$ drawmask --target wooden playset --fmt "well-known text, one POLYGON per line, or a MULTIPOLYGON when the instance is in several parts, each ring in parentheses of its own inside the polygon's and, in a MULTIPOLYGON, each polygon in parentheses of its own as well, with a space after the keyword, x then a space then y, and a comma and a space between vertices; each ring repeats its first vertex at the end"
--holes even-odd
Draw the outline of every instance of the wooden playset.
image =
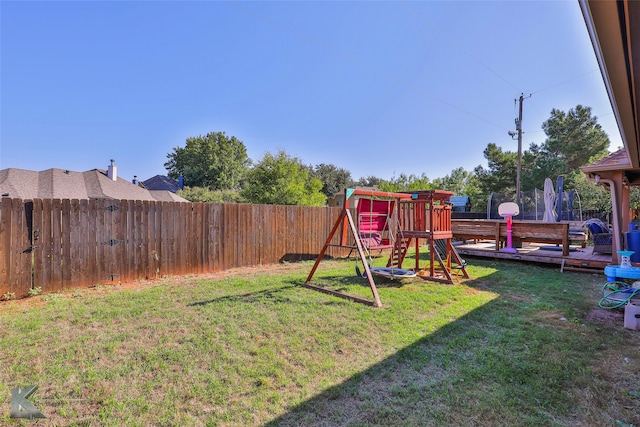
POLYGON ((381 303, 374 279, 374 275, 395 278, 419 277, 453 284, 452 270, 457 270, 468 278, 464 262, 450 242, 453 236, 451 226, 451 207, 450 199, 453 193, 448 191, 434 190, 410 192, 386 192, 364 189, 346 189, 345 193, 343 207, 305 282, 305 287, 381 308, 381 303), (373 295, 373 301, 368 300, 324 288, 310 283, 327 250, 332 245, 356 250, 365 270, 362 276, 367 279, 373 295), (391 250, 386 267, 370 267, 369 262, 373 250, 391 250), (409 247, 415 247, 415 265, 409 269, 404 269, 403 265, 409 247), (428 249, 428 259, 426 265, 421 265, 420 252, 424 244, 428 249), (351 211, 351 202, 357 198, 356 221, 351 211), (339 241, 334 244, 336 235, 339 241))

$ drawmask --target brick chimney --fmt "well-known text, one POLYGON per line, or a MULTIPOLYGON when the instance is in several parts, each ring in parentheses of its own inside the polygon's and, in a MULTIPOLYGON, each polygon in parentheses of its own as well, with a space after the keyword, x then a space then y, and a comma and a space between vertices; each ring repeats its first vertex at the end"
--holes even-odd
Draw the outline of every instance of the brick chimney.
POLYGON ((117 181, 117 167, 115 164, 115 160, 113 159, 110 160, 111 163, 108 167, 107 176, 114 181, 117 181))

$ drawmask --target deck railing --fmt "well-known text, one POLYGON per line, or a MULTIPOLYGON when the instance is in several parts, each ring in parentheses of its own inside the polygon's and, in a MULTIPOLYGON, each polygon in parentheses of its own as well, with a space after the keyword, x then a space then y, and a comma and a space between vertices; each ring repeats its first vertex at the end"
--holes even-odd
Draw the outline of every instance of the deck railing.
POLYGON ((421 232, 424 236, 431 235, 435 238, 451 238, 451 207, 447 205, 432 204, 421 200, 416 201, 412 200, 410 201, 402 201, 399 206, 400 223, 404 233, 408 235, 419 236, 421 232))

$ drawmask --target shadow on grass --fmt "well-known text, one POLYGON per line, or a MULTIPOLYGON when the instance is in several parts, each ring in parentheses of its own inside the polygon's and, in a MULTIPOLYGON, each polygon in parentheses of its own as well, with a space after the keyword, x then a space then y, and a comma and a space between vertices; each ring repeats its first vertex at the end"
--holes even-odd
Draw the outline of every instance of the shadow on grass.
MULTIPOLYGON (((314 277, 314 278, 310 283, 318 282, 326 285, 337 286, 360 286, 369 289, 369 284, 366 278, 355 274, 348 276, 333 275, 329 276, 323 276, 319 278, 314 277)), ((411 280, 416 280, 414 279, 398 278, 392 279, 374 274, 374 281, 377 288, 400 288, 405 285, 411 280)))
POLYGON ((274 303, 290 303, 291 299, 281 294, 297 286, 291 285, 276 288, 241 294, 233 295, 228 295, 203 301, 197 301, 186 305, 191 307, 204 306, 211 304, 223 302, 232 302, 255 303, 267 300, 274 303))
MULTIPOLYGON (((274 304, 283 303, 308 304, 317 304, 317 302, 302 302, 298 300, 293 300, 283 294, 294 288, 302 288, 299 283, 292 283, 289 285, 271 289, 253 292, 233 295, 227 295, 207 300, 194 302, 187 304, 188 307, 196 307, 219 303, 244 303, 248 304, 269 302, 274 304)), ((320 304, 323 305, 333 305, 344 304, 340 301, 327 301, 320 304)), ((304 291, 310 291, 305 289, 304 291)))
MULTIPOLYGON (((252 303, 268 301, 275 303, 289 303, 294 302, 289 298, 283 294, 294 288, 302 288, 303 282, 290 282, 289 285, 280 287, 242 294, 232 295, 227 295, 207 300, 193 302, 186 305, 190 307, 204 306, 222 302, 235 302, 252 303)), ((353 276, 323 276, 320 281, 321 286, 339 292, 347 292, 354 287, 361 287, 364 292, 370 289, 366 279, 354 274, 353 276)), ((381 288, 399 288, 405 285, 402 280, 393 280, 381 277, 376 279, 376 287, 381 288)), ((301 289, 301 291, 308 292, 314 291, 307 289, 301 289)), ((335 302, 328 302, 324 305, 331 305, 335 302)), ((341 303, 337 301, 335 303, 341 303)))
MULTIPOLYGON (((265 425, 269 427, 311 425, 369 426, 492 425, 575 425, 577 413, 568 397, 574 378, 587 369, 596 355, 584 351, 584 339, 571 328, 547 331, 549 324, 542 327, 548 335, 538 333, 540 328, 531 315, 521 314, 515 304, 498 297, 468 312, 365 370, 358 372, 340 384, 328 388, 265 425)), ((479 281, 471 280, 465 282, 465 286, 485 290, 492 279, 488 276, 479 281)))
POLYGON ((450 335, 459 333, 462 328, 461 324, 480 321, 483 316, 481 311, 488 310, 483 307, 472 314, 447 325, 432 334, 401 350, 369 368, 354 375, 342 383, 327 389, 310 399, 291 409, 288 413, 267 423, 268 427, 285 426, 316 425, 366 426, 375 425, 466 425, 450 413, 454 405, 451 399, 452 393, 458 393, 457 378, 456 371, 460 362, 455 354, 449 354, 447 359, 443 358, 445 342, 450 335))
MULTIPOLYGON (((346 299, 351 300, 368 305, 375 305, 373 293, 369 283, 365 274, 365 270, 361 260, 355 259, 355 264, 353 268, 354 275, 326 275, 316 274, 308 284, 312 289, 346 299)), ((399 275, 392 277, 385 274, 371 273, 377 290, 388 289, 392 288, 399 289, 417 280, 432 281, 443 283, 450 283, 446 278, 438 279, 434 277, 411 277, 399 275)), ((415 254, 407 254, 404 261, 415 263, 416 258, 415 254)), ((453 284, 459 279, 463 278, 452 270, 453 284)), ((382 256, 374 256, 373 259, 386 258, 382 256)), ((370 265, 370 267, 381 267, 381 265, 370 265)))

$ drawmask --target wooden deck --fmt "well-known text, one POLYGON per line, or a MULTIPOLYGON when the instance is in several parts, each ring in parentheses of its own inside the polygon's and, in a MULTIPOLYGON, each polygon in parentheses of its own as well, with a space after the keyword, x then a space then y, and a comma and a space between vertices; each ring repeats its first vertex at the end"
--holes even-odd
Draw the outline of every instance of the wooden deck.
POLYGON ((568 256, 562 256, 561 246, 556 250, 545 249, 556 245, 547 245, 535 243, 523 243, 521 247, 517 248, 518 253, 511 253, 496 251, 496 245, 494 240, 480 240, 475 243, 471 239, 464 242, 455 242, 454 244, 457 250, 463 258, 467 256, 510 260, 551 264, 557 264, 561 269, 561 271, 567 270, 589 272, 603 272, 604 267, 613 263, 612 256, 607 254, 593 253, 593 246, 588 246, 584 248, 572 245, 568 256))

